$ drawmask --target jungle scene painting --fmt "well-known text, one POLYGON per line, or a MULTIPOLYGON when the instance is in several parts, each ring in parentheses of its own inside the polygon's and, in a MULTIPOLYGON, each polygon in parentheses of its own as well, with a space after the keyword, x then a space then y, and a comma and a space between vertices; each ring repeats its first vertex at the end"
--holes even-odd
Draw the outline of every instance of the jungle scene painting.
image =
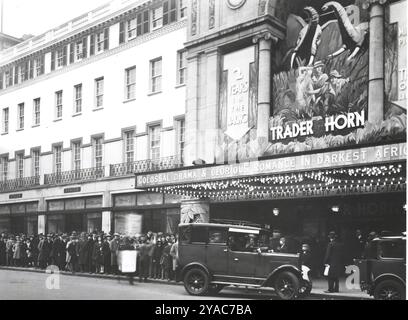
POLYGON ((298 152, 357 144, 375 143, 383 141, 404 139, 406 132, 406 110, 392 104, 388 101, 397 84, 393 74, 398 53, 396 49, 395 26, 386 26, 385 47, 386 85, 390 94, 386 95, 384 121, 377 123, 368 123, 368 118, 369 24, 367 20, 367 13, 361 6, 353 5, 346 7, 335 1, 329 1, 319 10, 312 7, 305 7, 303 16, 290 15, 287 22, 287 33, 286 42, 283 47, 284 53, 274 73, 272 88, 273 94, 273 105, 270 123, 270 143, 266 148, 265 155, 298 152))
MULTIPOLYGON (((311 6, 302 7, 296 13, 288 14, 285 38, 277 42, 272 53, 271 114, 269 121, 269 141, 257 138, 255 120, 251 130, 240 139, 232 139, 221 130, 216 158, 232 161, 315 150, 329 149, 347 146, 406 141, 406 106, 401 99, 400 89, 407 76, 406 67, 401 67, 401 44, 406 46, 407 40, 406 19, 400 19, 395 12, 402 11, 396 7, 385 9, 384 40, 384 83, 385 95, 383 120, 373 123, 369 122, 368 92, 370 35, 369 20, 369 13, 362 0, 347 1, 348 6, 335 1, 319 1, 320 5, 316 6, 316 1, 310 1, 311 6), (401 70, 406 70, 402 75, 401 70)), ((226 80, 222 79, 221 84, 220 106, 226 105, 226 80)), ((256 99, 250 99, 256 113, 256 99)), ((252 90, 252 97, 257 96, 256 92, 252 90)), ((226 119, 225 115, 220 114, 220 119, 226 119)), ((251 85, 256 86, 255 81, 250 81, 251 85)))

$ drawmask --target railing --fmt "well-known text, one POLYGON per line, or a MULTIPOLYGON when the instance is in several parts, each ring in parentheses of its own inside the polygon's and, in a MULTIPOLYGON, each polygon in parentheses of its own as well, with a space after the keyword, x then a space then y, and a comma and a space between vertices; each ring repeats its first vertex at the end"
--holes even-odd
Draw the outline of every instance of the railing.
POLYGON ((126 163, 111 165, 110 168, 110 176, 114 177, 130 175, 137 173, 149 172, 179 168, 183 166, 183 164, 180 158, 175 156, 170 157, 162 158, 153 160, 149 160, 151 159, 139 161, 126 163))
POLYGON ((68 171, 44 175, 44 185, 56 185, 67 184, 75 182, 80 182, 93 181, 105 177, 105 167, 98 167, 96 168, 91 168, 78 170, 68 171))
POLYGON ((6 192, 23 190, 36 186, 40 185, 40 177, 38 176, 34 176, 32 177, 28 177, 10 180, 2 181, 0 183, 0 192, 6 192))

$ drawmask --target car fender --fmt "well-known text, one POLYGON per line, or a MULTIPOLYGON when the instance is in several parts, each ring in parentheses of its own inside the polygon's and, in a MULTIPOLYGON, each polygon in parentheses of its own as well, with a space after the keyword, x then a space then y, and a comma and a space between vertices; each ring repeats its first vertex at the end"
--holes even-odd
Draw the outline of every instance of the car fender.
POLYGON ((402 283, 405 287, 406 285, 406 281, 397 275, 389 273, 384 273, 386 274, 382 274, 375 279, 374 281, 373 290, 381 281, 388 280, 395 280, 402 283))
POLYGON ((184 266, 181 271, 181 277, 184 278, 185 273, 190 269, 194 267, 203 269, 209 276, 211 279, 211 274, 209 270, 204 264, 197 262, 193 262, 184 266))
POLYGON ((267 278, 262 285, 263 286, 270 286, 273 284, 274 280, 279 273, 284 271, 288 271, 292 272, 296 275, 297 275, 300 281, 302 280, 302 272, 296 267, 292 265, 282 265, 275 269, 269 274, 267 278))

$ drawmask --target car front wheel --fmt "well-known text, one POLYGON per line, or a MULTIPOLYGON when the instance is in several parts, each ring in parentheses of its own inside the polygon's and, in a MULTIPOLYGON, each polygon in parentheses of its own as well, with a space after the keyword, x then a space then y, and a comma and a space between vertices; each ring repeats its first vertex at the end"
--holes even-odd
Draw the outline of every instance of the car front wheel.
POLYGON ((374 294, 374 298, 378 300, 405 300, 405 288, 400 282, 393 280, 385 280, 381 282, 375 287, 374 294))
POLYGON ((184 285, 187 292, 191 295, 199 296, 204 295, 208 292, 209 286, 209 278, 207 274, 204 270, 198 268, 195 268, 188 270, 184 277, 184 285))
POLYGON ((293 273, 292 272, 284 271, 279 274, 276 278, 274 287, 276 292, 280 299, 285 300, 290 300, 294 299, 298 296, 299 292, 300 284, 298 277, 293 273))

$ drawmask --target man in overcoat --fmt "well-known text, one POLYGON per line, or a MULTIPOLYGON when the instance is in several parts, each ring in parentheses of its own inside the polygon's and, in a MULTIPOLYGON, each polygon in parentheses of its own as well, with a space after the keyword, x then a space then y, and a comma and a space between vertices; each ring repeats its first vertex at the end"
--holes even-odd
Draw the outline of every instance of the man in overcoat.
POLYGON ((118 268, 117 255, 119 248, 120 240, 119 242, 120 237, 118 233, 115 233, 114 235, 114 239, 110 241, 109 246, 110 246, 111 262, 111 270, 113 274, 117 274, 118 272, 118 268))
POLYGON ((332 293, 339 292, 339 279, 344 273, 344 254, 343 245, 338 239, 337 235, 333 230, 329 234, 329 243, 328 243, 325 257, 324 262, 326 266, 329 265, 328 280, 328 291, 324 291, 327 293, 332 293))

